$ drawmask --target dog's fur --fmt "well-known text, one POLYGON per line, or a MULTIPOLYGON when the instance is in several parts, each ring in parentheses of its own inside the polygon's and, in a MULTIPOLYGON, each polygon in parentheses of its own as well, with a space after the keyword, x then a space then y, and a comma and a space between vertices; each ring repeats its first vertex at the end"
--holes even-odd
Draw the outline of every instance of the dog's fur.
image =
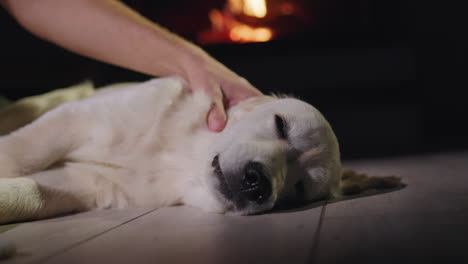
POLYGON ((244 215, 262 212, 270 209, 280 201, 293 198, 312 200, 338 194, 341 172, 338 142, 330 126, 320 112, 310 105, 296 99, 262 96, 246 100, 230 109, 228 127, 221 133, 210 132, 205 125, 206 112, 211 108, 210 98, 200 92, 189 93, 185 81, 177 77, 151 80, 143 83, 122 88, 108 89, 88 98, 63 104, 41 116, 33 122, 7 135, 0 137, 0 223, 39 219, 77 211, 108 208, 123 208, 129 206, 145 206, 154 208, 182 204, 198 207, 206 211, 244 215), (246 172, 246 167, 253 162, 260 166, 271 192, 264 196, 256 194, 264 200, 246 199, 239 183, 246 172))

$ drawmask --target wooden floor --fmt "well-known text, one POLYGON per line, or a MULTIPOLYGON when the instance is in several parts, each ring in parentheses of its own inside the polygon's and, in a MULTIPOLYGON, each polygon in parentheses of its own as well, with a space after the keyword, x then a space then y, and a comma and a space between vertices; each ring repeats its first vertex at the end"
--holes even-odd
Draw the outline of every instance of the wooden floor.
POLYGON ((346 167, 374 175, 396 175, 402 177, 407 186, 391 192, 340 201, 326 201, 301 208, 248 217, 232 217, 204 213, 190 207, 177 207, 154 210, 147 209, 115 210, 85 213, 42 221, 0 227, 1 232, 16 243, 18 254, 14 257, 1 263, 263 263, 456 263, 468 263, 468 152, 434 154, 424 156, 354 161, 345 163, 346 167))

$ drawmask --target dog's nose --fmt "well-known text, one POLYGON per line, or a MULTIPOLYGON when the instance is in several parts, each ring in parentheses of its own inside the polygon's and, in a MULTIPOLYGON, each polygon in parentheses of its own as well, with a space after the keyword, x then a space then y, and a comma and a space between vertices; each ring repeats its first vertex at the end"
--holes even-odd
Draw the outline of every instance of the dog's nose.
POLYGON ((244 173, 241 184, 241 188, 240 192, 242 196, 246 199, 253 202, 260 203, 258 204, 265 202, 270 196, 272 192, 272 188, 270 183, 265 174, 265 170, 263 165, 257 162, 249 162, 244 169, 244 173))

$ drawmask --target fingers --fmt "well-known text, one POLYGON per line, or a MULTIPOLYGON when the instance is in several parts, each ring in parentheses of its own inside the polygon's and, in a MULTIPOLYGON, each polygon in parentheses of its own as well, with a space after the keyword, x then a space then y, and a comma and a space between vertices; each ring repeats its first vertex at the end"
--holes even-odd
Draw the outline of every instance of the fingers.
POLYGON ((212 106, 207 116, 207 124, 209 129, 214 132, 219 132, 223 130, 226 124, 226 112, 224 106, 224 97, 222 89, 218 86, 209 92, 213 101, 212 106))
POLYGON ((200 70, 201 68, 193 68, 192 74, 187 77, 189 84, 189 89, 193 91, 202 90, 211 98, 212 104, 206 118, 208 129, 214 132, 220 132, 225 128, 227 119, 226 108, 228 108, 235 105, 241 101, 248 98, 262 95, 262 93, 253 86, 246 80, 233 73, 226 69, 225 71, 219 70, 214 70, 205 72, 200 70))
POLYGON ((211 96, 213 103, 212 107, 208 113, 207 118, 207 124, 209 129, 214 132, 219 132, 223 130, 226 124, 226 107, 231 107, 248 98, 262 95, 262 93, 249 83, 249 82, 242 78, 240 78, 239 81, 234 84, 230 83, 224 83, 223 86, 215 85, 210 86, 212 87, 216 87, 206 91, 211 96))
POLYGON ((253 86, 247 81, 245 79, 241 78, 241 80, 238 84, 234 85, 226 86, 223 90, 226 102, 227 102, 227 106, 231 107, 237 104, 241 101, 249 98, 263 95, 260 91, 253 86))
POLYGON ((216 103, 214 103, 213 106, 209 112, 207 117, 207 121, 208 127, 211 131, 215 132, 219 132, 223 130, 226 124, 226 116, 225 112, 224 107, 220 106, 216 103))

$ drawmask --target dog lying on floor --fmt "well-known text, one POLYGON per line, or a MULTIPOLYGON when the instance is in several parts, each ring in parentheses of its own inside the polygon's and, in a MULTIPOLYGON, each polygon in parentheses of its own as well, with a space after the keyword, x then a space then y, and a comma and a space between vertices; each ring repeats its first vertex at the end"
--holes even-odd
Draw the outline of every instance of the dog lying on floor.
MULTIPOLYGON (((67 213, 106 208, 122 208, 133 206, 156 208, 184 204, 200 208, 205 211, 238 215, 254 214, 269 210, 282 201, 293 199, 311 201, 339 195, 343 187, 340 183, 342 173, 338 142, 330 125, 317 109, 302 101, 287 97, 262 96, 245 100, 229 110, 227 127, 220 133, 209 132, 205 124, 206 114, 211 106, 210 99, 200 92, 189 93, 184 81, 176 76, 152 80, 131 86, 103 90, 88 98, 62 104, 41 116, 31 123, 0 138, 0 223, 42 219, 67 213)), ((400 183, 398 178, 384 178, 384 187, 394 187, 400 183)))

